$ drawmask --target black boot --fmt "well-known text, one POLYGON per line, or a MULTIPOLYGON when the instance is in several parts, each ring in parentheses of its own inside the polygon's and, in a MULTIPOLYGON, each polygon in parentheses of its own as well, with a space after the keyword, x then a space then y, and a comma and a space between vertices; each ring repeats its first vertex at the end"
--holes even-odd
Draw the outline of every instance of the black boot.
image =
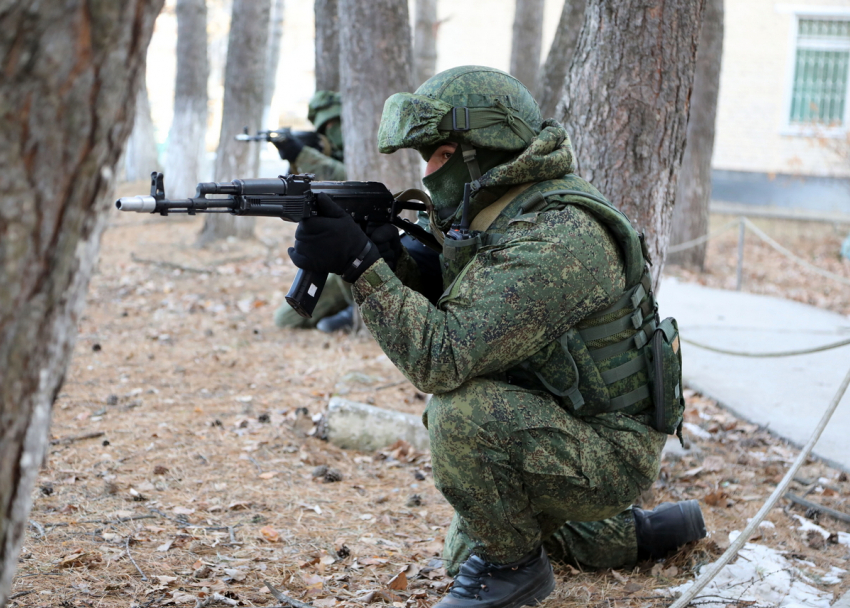
POLYGON ((341 311, 333 315, 323 318, 316 324, 316 328, 325 333, 332 333, 339 330, 349 330, 353 327, 354 310, 354 306, 350 305, 341 311))
POLYGON ((527 605, 534 605, 546 598, 554 589, 555 581, 551 565, 543 547, 508 565, 498 565, 489 563, 477 556, 472 555, 463 563, 450 591, 434 608, 516 608, 527 605))
POLYGON ((633 508, 638 544, 638 556, 640 560, 651 559, 660 559, 689 542, 698 540, 706 536, 705 524, 697 499, 673 503, 662 503, 651 511, 633 508))

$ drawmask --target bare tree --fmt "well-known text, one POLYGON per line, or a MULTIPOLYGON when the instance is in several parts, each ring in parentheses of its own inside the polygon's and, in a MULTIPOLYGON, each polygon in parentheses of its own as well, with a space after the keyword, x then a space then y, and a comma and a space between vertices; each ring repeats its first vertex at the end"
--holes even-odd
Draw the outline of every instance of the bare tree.
POLYGON ((436 46, 439 23, 437 16, 437 0, 416 0, 415 31, 414 39, 413 56, 415 70, 414 89, 435 74, 437 57, 437 50, 436 46))
POLYGON ((340 29, 341 47, 341 78, 343 138, 345 142, 345 162, 348 179, 368 179, 382 181, 392 190, 416 187, 420 180, 419 157, 411 150, 402 150, 391 156, 380 154, 377 149, 377 133, 384 102, 393 93, 411 90, 412 80, 411 42, 407 0, 373 0, 367 3, 357 0, 339 0, 339 19, 347 26, 340 29))
POLYGON ((146 84, 142 82, 136 95, 134 124, 131 134, 126 143, 124 158, 125 179, 132 181, 149 179, 151 172, 159 169, 158 155, 154 128, 146 84))
POLYGON ((262 124, 269 128, 277 128, 276 117, 271 117, 271 105, 276 86, 276 79, 280 56, 284 24, 284 12, 285 4, 284 0, 272 0, 269 25, 269 34, 266 61, 264 94, 263 117, 262 124))
MULTIPOLYGON (((711 163, 715 134, 715 124, 723 42, 724 20, 723 0, 706 0, 703 22, 699 42, 687 134, 687 142, 678 183, 676 201, 673 214, 671 244, 678 244, 695 239, 707 233, 709 224, 709 205, 711 194, 711 163)), ((704 269, 706 245, 701 244, 694 247, 671 255, 670 262, 704 269)))
MULTIPOLYGON (((246 126, 252 131, 259 128, 262 120, 270 10, 270 0, 233 0, 225 76, 225 90, 223 104, 223 114, 218 148, 214 168, 214 179, 221 181, 256 176, 259 164, 259 144, 235 141, 234 137, 246 126)), ((205 245, 215 240, 232 236, 239 238, 253 238, 255 218, 238 217, 227 214, 208 214, 198 240, 198 245, 205 245)))
POLYGON ((315 24, 315 68, 316 90, 340 91, 340 39, 338 9, 338 0, 315 0, 314 4, 315 24))
POLYGON ((174 198, 185 198, 194 195, 197 183, 203 180, 202 175, 207 128, 208 106, 208 95, 207 84, 209 73, 209 66, 207 50, 207 8, 205 0, 177 0, 176 9, 178 31, 177 36, 177 65, 175 87, 174 113, 169 136, 165 171, 168 195, 174 198))
POLYGON ((536 95, 543 117, 550 117, 555 115, 557 104, 561 100, 565 81, 584 20, 586 0, 565 0, 556 33, 545 62, 541 67, 536 82, 536 95))
POLYGON ((539 69, 542 46, 542 34, 544 7, 544 0, 516 0, 513 27, 510 67, 510 73, 522 82, 531 91, 535 90, 537 74, 539 69))
POLYGON ((660 0, 624 0, 614 3, 603 0, 588 0, 585 21, 565 85, 562 117, 574 142, 580 173, 629 216, 638 228, 646 233, 647 244, 653 261, 653 279, 657 285, 666 256, 678 173, 684 151, 689 108, 699 31, 704 2, 664 2, 660 0))
POLYGON ((144 74, 146 49, 162 0, 128 0, 102 3, 66 0, 39 3, 37 11, 30 2, 5 3, 0 11, 0 57, 4 70, 0 85, 0 164, 3 168, 3 187, 0 191, 0 361, 0 606, 6 606, 31 506, 31 493, 46 447, 51 405, 63 379, 76 336, 76 329, 110 203, 114 172, 134 119, 136 92, 144 74))

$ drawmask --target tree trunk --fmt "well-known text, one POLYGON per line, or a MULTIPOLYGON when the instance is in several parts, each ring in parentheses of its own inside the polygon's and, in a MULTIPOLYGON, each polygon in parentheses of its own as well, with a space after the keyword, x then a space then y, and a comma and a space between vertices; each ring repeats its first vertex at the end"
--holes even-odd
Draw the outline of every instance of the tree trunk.
MULTIPOLYGON (((687 142, 678 183, 671 239, 673 245, 695 239, 707 233, 709 224, 709 206, 711 194, 711 163, 715 134, 715 122, 719 87, 724 25, 723 0, 707 0, 700 35, 687 133, 687 142)), ((670 262, 704 269, 706 244, 702 244, 671 255, 670 262)))
POLYGON ((511 56, 510 63, 510 73, 522 82, 531 91, 535 90, 537 76, 540 66, 540 61, 542 46, 542 34, 544 7, 544 0, 516 0, 513 27, 511 56))
POLYGON ((341 52, 340 76, 341 80, 343 138, 345 142, 345 162, 348 179, 382 181, 393 191, 419 186, 420 178, 419 156, 413 150, 402 150, 390 156, 380 154, 377 149, 377 133, 384 102, 392 93, 410 91, 412 82, 410 31, 407 0, 374 0, 368 3, 357 0, 339 0, 339 19, 347 25, 340 30, 341 52))
POLYGON ((198 182, 203 181, 202 170, 206 149, 205 144, 207 128, 208 104, 207 84, 209 73, 207 49, 207 9, 205 0, 177 0, 176 11, 178 28, 177 41, 177 64, 175 88, 174 114, 169 137, 165 171, 168 196, 172 198, 185 198, 193 196, 198 182))
POLYGON ((437 17, 437 0, 416 0, 416 12, 414 45, 413 52, 415 71, 415 88, 430 78, 435 74, 437 55, 436 43, 439 23, 437 17))
POLYGON ((271 116, 271 106, 276 87, 276 79, 280 56, 284 25, 284 12, 285 4, 284 0, 272 0, 270 13, 268 46, 266 59, 263 116, 263 128, 277 128, 278 118, 271 116))
POLYGON ((340 39, 338 9, 338 0, 315 0, 314 4, 315 24, 315 68, 316 90, 340 91, 340 39))
POLYGON ((66 0, 62 2, 5 3, 0 15, 0 58, 4 71, 0 84, 0 163, 3 168, 3 187, 0 191, 0 355, 0 606, 6 606, 31 506, 32 489, 45 452, 51 404, 60 387, 71 354, 88 281, 97 258, 100 236, 111 204, 114 171, 133 124, 137 89, 144 76, 146 50, 162 0, 128 0, 102 3, 66 0))
POLYGON ((154 127, 152 120, 148 93, 144 80, 140 86, 136 95, 134 124, 131 134, 127 141, 124 157, 126 181, 148 180, 152 171, 158 171, 160 167, 158 160, 157 148, 154 127))
MULTIPOLYGON (((270 10, 270 0, 233 0, 231 23, 225 72, 225 85, 222 121, 219 142, 214 168, 214 180, 219 181, 256 177, 259 165, 259 142, 237 142, 234 137, 246 127, 252 132, 260 128, 262 120, 270 10)), ((239 217, 227 214, 207 214, 205 220, 204 227, 198 238, 198 244, 203 246, 217 240, 232 236, 245 239, 254 237, 255 218, 239 217)))
POLYGON ((684 151, 690 98, 703 2, 663 2, 659 0, 623 0, 613 3, 602 0, 588 0, 585 21, 565 85, 562 117, 575 146, 580 173, 629 216, 639 231, 644 231, 653 262, 652 273, 656 287, 666 257, 678 172, 684 151))
POLYGON ((536 98, 540 106, 541 112, 544 118, 555 116, 557 105, 563 96, 563 88, 581 30, 584 23, 586 0, 565 0, 555 37, 546 59, 538 74, 536 86, 536 98))

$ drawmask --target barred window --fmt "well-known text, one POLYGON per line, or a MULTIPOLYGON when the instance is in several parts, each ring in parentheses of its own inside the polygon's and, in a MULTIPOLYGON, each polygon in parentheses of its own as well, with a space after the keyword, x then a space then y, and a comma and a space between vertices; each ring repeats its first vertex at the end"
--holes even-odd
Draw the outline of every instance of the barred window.
POLYGON ((845 123, 848 92, 848 67, 850 63, 850 20, 800 18, 798 22, 797 43, 790 113, 790 124, 820 124, 830 126, 841 126, 845 123))

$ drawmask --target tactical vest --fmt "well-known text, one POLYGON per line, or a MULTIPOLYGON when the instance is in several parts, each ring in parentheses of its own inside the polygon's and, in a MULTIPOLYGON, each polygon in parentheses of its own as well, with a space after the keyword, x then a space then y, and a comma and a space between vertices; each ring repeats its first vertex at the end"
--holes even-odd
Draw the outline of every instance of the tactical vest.
POLYGON ((588 417, 611 412, 620 412, 638 417, 661 432, 680 434, 684 402, 681 387, 681 352, 676 321, 672 317, 660 322, 648 270, 649 258, 642 235, 638 234, 626 216, 609 202, 591 185, 576 175, 513 189, 480 214, 498 215, 485 221, 482 232, 472 231, 471 238, 460 241, 445 239, 443 249, 444 300, 453 296, 477 252, 502 243, 505 237, 501 232, 513 221, 533 221, 538 213, 561 210, 572 204, 589 213, 607 228, 619 247, 624 260, 626 289, 615 303, 582 319, 559 338, 513 368, 491 376, 495 379, 550 393, 559 399, 563 407, 578 417, 588 417))

